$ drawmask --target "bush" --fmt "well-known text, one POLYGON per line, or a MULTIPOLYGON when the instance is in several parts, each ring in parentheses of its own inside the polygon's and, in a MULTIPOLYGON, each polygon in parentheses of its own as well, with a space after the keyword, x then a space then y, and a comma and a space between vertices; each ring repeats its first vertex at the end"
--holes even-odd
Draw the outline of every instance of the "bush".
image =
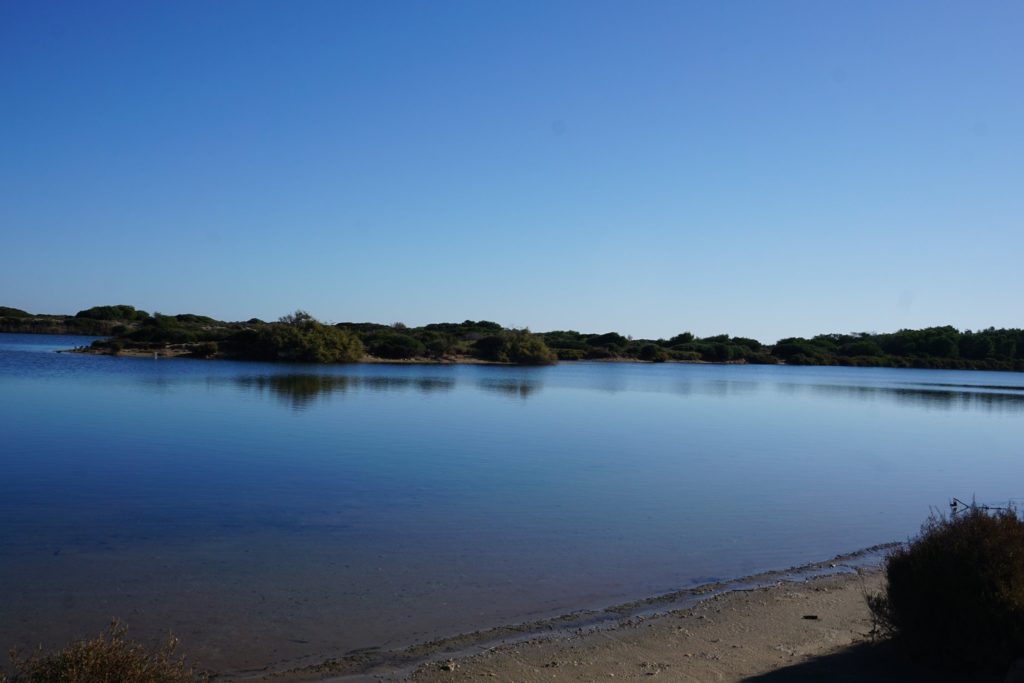
POLYGON ((886 584, 883 594, 870 597, 867 602, 878 623, 910 652, 956 668, 1003 670, 1024 653, 1024 524, 1014 509, 991 514, 976 508, 971 509, 949 519, 933 516, 923 525, 920 536, 888 557, 885 568, 886 584))
POLYGON ((619 352, 627 346, 629 342, 627 338, 620 334, 613 332, 608 333, 588 336, 586 342, 589 346, 596 347, 606 348, 614 353, 619 352))
POLYGON ((150 316, 144 311, 140 310, 136 310, 133 306, 121 304, 122 305, 102 306, 97 306, 77 312, 75 317, 80 318, 86 318, 98 320, 127 320, 132 321, 136 320, 141 321, 150 316))
POLYGON ((668 340, 667 345, 672 347, 684 345, 693 342, 695 338, 693 334, 689 332, 684 332, 675 336, 668 340))
POLYGON ((384 333, 379 335, 373 335, 369 341, 369 352, 375 356, 388 359, 404 359, 424 356, 426 352, 426 346, 418 340, 407 334, 391 333, 384 333))
POLYGON ((883 355, 883 351, 877 343, 869 339, 863 339, 844 344, 839 350, 839 354, 847 356, 879 356, 883 355))
POLYGON ((556 363, 558 359, 556 353, 549 348, 539 336, 532 334, 528 329, 516 330, 504 330, 500 335, 488 336, 478 340, 474 345, 474 351, 476 356, 484 360, 524 365, 546 365, 556 363))
POLYGON ((428 331, 422 331, 419 336, 419 340, 424 346, 427 354, 433 358, 441 358, 456 353, 457 347, 455 339, 450 335, 438 332, 428 331))
POLYGON ((218 346, 217 342, 207 341, 194 345, 191 349, 191 354, 193 357, 205 359, 213 357, 218 353, 218 346))
POLYGON ((549 365, 557 362, 557 356, 544 342, 539 336, 533 334, 527 329, 511 330, 506 333, 508 358, 510 362, 523 365, 549 365))
POLYGON ((189 343, 197 341, 196 331, 182 325, 175 317, 163 315, 157 312, 144 320, 139 328, 124 335, 134 342, 146 342, 163 344, 176 343, 189 343))
POLYGON ((282 317, 279 322, 265 325, 255 329, 246 329, 232 335, 218 348, 229 356, 254 360, 323 363, 339 363, 356 362, 362 359, 364 352, 363 344, 354 334, 340 328, 324 325, 304 311, 297 311, 293 314, 282 317))
POLYGON ((657 363, 664 362, 668 359, 668 353, 663 349, 653 344, 646 344, 639 351, 638 358, 641 360, 653 362, 657 363))
POLYGON ((208 680, 207 676, 186 665, 184 658, 174 655, 178 642, 172 635, 160 649, 151 651, 139 644, 126 640, 127 629, 115 621, 104 633, 93 639, 79 641, 59 651, 47 655, 38 650, 23 660, 11 652, 15 672, 9 678, 0 674, 0 683, 194 683, 208 680))

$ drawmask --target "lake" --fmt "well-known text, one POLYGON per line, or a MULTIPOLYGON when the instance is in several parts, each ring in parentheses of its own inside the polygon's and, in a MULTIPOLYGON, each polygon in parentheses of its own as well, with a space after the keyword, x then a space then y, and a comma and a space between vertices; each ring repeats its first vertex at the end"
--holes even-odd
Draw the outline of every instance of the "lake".
POLYGON ((685 364, 569 363, 544 368, 420 365, 307 366, 176 359, 137 359, 54 352, 89 342, 85 338, 0 334, 0 596, 0 645, 51 645, 99 631, 116 615, 140 638, 173 631, 202 665, 232 671, 308 661, 364 647, 394 647, 443 635, 609 605, 710 581, 821 560, 862 547, 909 537, 933 508, 943 510, 952 496, 998 505, 1024 496, 1024 375, 992 372, 685 364))

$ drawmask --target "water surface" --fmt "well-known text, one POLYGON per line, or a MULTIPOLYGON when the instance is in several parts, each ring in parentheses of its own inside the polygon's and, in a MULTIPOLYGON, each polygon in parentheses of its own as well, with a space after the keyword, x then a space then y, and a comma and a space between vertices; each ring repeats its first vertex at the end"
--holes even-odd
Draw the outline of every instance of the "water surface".
POLYGON ((0 334, 0 466, 4 472, 0 511, 0 644, 51 644, 99 630, 116 615, 142 637, 173 630, 203 663, 218 669, 252 668, 373 646, 391 647, 444 634, 621 602, 702 582, 819 560, 860 547, 908 537, 930 511, 954 496, 995 503, 1024 496, 1024 376, 1010 373, 848 368, 577 363, 546 368, 378 365, 326 367, 186 360, 117 358, 52 352, 87 343, 88 339, 0 334))

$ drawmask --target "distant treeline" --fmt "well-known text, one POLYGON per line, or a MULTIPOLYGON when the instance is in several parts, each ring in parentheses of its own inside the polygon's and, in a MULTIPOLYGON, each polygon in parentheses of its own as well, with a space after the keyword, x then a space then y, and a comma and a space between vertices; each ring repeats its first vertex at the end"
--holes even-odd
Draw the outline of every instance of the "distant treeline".
POLYGON ((396 324, 356 323, 323 324, 301 310, 270 323, 255 318, 244 322, 226 322, 195 314, 164 315, 142 311, 126 305, 92 307, 73 316, 34 315, 15 308, 0 307, 0 332, 78 334, 110 337, 94 343, 94 350, 106 352, 173 350, 199 357, 331 363, 378 359, 452 361, 472 359, 491 362, 533 365, 575 360, 630 360, 656 362, 716 362, 772 364, 981 369, 1024 371, 1024 329, 958 330, 950 326, 878 334, 870 333, 828 334, 808 338, 792 337, 767 346, 754 339, 721 335, 699 338, 686 331, 667 339, 634 339, 615 332, 592 334, 570 331, 534 333, 524 329, 509 329, 489 320, 431 324, 416 328, 396 324))

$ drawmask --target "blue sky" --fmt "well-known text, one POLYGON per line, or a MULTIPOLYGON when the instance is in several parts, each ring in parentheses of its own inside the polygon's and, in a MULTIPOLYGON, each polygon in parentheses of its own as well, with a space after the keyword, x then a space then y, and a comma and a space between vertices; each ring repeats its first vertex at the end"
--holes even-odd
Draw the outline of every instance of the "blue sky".
POLYGON ((125 303, 166 313, 193 312, 226 319, 273 318, 300 307, 327 321, 429 322, 484 318, 534 329, 615 330, 638 337, 728 333, 772 341, 781 336, 950 324, 963 328, 1024 325, 1024 49, 1024 4, 1017 2, 297 2, 45 2, 5 0, 0 15, 0 303, 38 312, 72 312, 96 304, 125 303))

